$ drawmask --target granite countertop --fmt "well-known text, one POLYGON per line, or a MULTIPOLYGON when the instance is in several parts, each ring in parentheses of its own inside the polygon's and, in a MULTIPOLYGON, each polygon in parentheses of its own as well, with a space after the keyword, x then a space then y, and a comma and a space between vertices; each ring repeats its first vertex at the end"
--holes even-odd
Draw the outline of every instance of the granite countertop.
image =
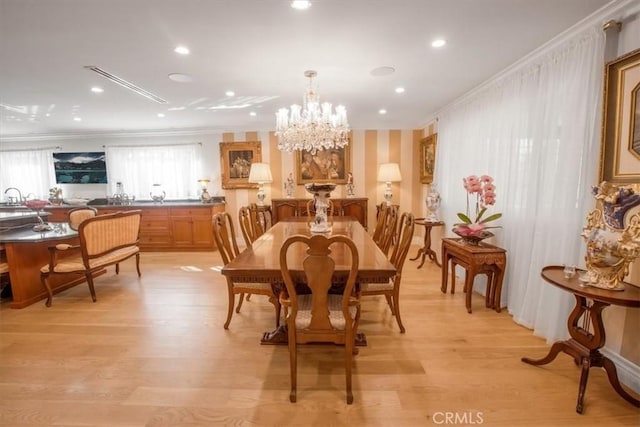
POLYGON ((34 223, 30 223, 12 227, 12 228, 0 232, 0 243, 17 243, 40 242, 52 240, 63 240, 77 237, 78 235, 77 231, 71 229, 67 223, 49 223, 50 227, 50 230, 42 231, 34 231, 33 229, 34 223))

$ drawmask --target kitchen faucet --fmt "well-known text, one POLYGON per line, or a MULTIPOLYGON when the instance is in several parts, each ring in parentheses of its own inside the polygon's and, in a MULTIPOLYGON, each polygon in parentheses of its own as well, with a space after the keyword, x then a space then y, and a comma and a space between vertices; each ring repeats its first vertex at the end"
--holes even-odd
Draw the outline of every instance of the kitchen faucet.
POLYGON ((8 197, 8 203, 11 204, 22 204, 24 200, 21 192, 18 188, 12 187, 8 187, 4 192, 5 196, 10 190, 14 190, 17 191, 18 195, 18 199, 16 201, 16 198, 12 196, 13 197, 8 197))

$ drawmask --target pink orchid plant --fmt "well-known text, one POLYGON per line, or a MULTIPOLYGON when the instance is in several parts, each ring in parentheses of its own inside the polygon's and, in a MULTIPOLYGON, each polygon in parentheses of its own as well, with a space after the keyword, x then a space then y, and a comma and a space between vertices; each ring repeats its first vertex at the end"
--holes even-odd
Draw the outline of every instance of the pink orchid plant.
POLYGON ((455 224, 455 229, 458 234, 464 236, 480 236, 489 228, 499 228, 497 227, 488 227, 486 223, 498 219, 503 215, 500 213, 496 213, 483 219, 488 207, 494 205, 496 200, 495 186, 492 177, 487 175, 483 175, 479 177, 475 175, 471 175, 463 179, 463 185, 467 193, 467 205, 466 214, 462 213, 457 213, 458 218, 463 222, 455 224), (470 216, 469 195, 475 195, 475 216, 473 222, 470 216))

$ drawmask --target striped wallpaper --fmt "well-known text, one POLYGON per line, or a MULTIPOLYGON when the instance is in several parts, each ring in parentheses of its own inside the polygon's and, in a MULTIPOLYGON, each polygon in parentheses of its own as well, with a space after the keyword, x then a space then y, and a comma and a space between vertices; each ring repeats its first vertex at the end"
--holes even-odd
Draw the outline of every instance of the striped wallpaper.
MULTIPOLYGON (((401 212, 408 211, 419 217, 425 216, 426 212, 424 197, 428 188, 419 180, 419 140, 435 131, 432 124, 425 129, 411 130, 353 130, 350 144, 351 154, 351 164, 349 169, 353 173, 356 197, 365 197, 369 199, 368 210, 369 230, 375 227, 376 206, 383 202, 384 183, 377 182, 377 169, 380 164, 392 162, 400 165, 402 182, 392 184, 393 202, 399 205, 401 212)), ((222 133, 222 142, 262 141, 262 161, 270 164, 274 182, 265 185, 266 202, 270 203, 271 198, 285 198, 283 182, 290 173, 294 173, 294 154, 279 151, 277 147, 277 136, 272 132, 222 133)), ((227 211, 233 215, 242 206, 256 201, 256 189, 241 189, 231 190, 227 189, 223 191, 227 201, 227 211)), ((305 198, 310 197, 302 185, 296 185, 296 197, 305 198)), ((346 193, 343 185, 339 185, 333 195, 335 197, 345 197, 346 193)), ((423 231, 419 229, 415 233, 421 236, 423 231)))

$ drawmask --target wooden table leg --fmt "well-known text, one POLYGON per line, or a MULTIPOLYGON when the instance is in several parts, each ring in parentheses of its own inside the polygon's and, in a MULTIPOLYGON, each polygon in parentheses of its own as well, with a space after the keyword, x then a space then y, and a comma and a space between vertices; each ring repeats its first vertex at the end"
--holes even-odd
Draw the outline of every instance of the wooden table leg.
POLYGON ((448 281, 448 267, 449 259, 448 252, 444 246, 443 245, 441 256, 442 254, 442 260, 443 264, 441 276, 441 292, 446 293, 447 289, 448 281))
POLYGON ((573 357, 574 361, 581 366, 581 373, 576 408, 576 412, 582 414, 584 409, 583 402, 589 375, 589 370, 593 367, 603 367, 607 373, 611 385, 620 396, 635 406, 640 408, 640 401, 632 396, 622 388, 618 378, 616 368, 612 361, 601 354, 598 350, 605 345, 604 325, 602 319, 602 310, 610 304, 596 300, 589 306, 586 298, 575 294, 576 304, 568 319, 568 327, 571 339, 554 343, 546 356, 541 359, 532 359, 524 357, 520 360, 531 365, 544 365, 554 360, 559 353, 563 352, 573 357), (581 320, 585 323, 585 318, 591 321, 593 333, 589 332, 588 326, 584 324, 578 325, 581 320))

